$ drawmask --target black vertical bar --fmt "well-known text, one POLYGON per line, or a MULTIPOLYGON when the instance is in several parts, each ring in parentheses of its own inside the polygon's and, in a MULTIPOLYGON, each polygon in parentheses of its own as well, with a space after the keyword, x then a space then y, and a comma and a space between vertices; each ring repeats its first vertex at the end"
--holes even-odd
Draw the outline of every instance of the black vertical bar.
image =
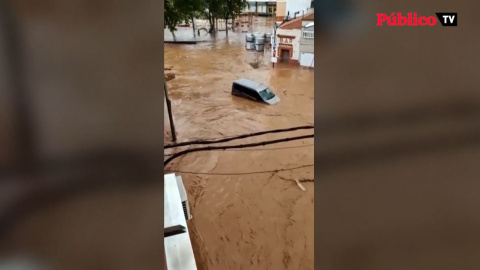
POLYGON ((169 118, 170 125, 172 136, 172 140, 175 142, 177 140, 175 128, 173 120, 173 116, 171 106, 171 102, 169 98, 167 85, 165 81, 164 83, 164 86, 165 96, 167 107, 169 118))

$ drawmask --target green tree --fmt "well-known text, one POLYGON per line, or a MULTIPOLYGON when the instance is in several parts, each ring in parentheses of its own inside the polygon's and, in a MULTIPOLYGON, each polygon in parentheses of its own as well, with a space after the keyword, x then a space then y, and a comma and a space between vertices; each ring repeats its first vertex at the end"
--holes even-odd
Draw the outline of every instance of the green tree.
POLYGON ((235 24, 235 18, 240 15, 241 15, 243 11, 248 4, 246 0, 232 0, 233 2, 231 6, 231 12, 232 26, 232 30, 234 30, 235 24))
POLYGON ((177 29, 177 25, 185 19, 185 15, 183 14, 182 13, 180 6, 179 7, 180 2, 176 0, 165 0, 164 24, 164 27, 169 29, 169 30, 172 34, 174 40, 176 40, 175 32, 177 29))
POLYGON ((226 33, 228 36, 228 20, 231 19, 232 21, 232 30, 234 30, 235 21, 235 17, 241 14, 243 10, 247 5, 247 4, 246 0, 223 0, 220 6, 220 12, 222 17, 225 21, 226 25, 226 33))
POLYGON ((203 17, 209 21, 210 26, 209 33, 213 33, 215 29, 215 22, 221 13, 222 7, 222 3, 226 0, 203 0, 202 3, 202 9, 203 17))
POLYGON ((177 1, 177 5, 180 12, 184 18, 192 23, 193 33, 195 37, 195 18, 197 18, 201 13, 203 8, 203 4, 202 1, 204 0, 175 0, 177 1))
POLYGON ((208 20, 210 26, 208 32, 211 33, 218 29, 218 18, 225 19, 226 23, 231 19, 233 24, 235 17, 242 13, 243 9, 247 4, 246 0, 166 0, 165 7, 165 24, 173 34, 176 29, 176 26, 183 20, 191 21, 192 23, 194 35, 195 35, 195 18, 202 18, 208 20))

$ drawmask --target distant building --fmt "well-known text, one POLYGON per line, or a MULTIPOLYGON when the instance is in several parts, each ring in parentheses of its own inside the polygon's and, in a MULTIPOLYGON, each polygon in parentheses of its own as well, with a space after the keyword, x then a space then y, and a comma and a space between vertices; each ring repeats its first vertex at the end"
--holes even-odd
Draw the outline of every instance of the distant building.
POLYGON ((244 13, 249 14, 260 16, 275 16, 277 21, 282 21, 286 19, 291 19, 296 17, 301 16, 313 10, 313 0, 247 0, 247 5, 244 10, 244 13))
POLYGON ((301 66, 310 67, 314 67, 314 13, 304 17, 302 21, 302 34, 300 40, 300 53, 299 62, 301 66))
POLYGON ((310 25, 313 23, 314 13, 311 12, 304 15, 283 23, 278 28, 276 31, 276 36, 273 37, 272 56, 279 62, 299 65, 313 67, 313 56, 314 52, 313 47, 313 25, 310 25))
POLYGON ((277 9, 275 0, 247 0, 247 5, 244 10, 244 13, 251 14, 259 16, 275 16, 276 10, 277 9))

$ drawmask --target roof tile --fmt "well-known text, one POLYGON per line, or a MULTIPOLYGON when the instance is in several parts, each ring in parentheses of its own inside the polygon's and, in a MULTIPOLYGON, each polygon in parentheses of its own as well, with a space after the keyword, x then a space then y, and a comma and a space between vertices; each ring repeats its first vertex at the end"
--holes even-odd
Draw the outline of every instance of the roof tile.
POLYGON ((314 16, 314 12, 312 12, 304 15, 305 16, 298 17, 287 22, 280 26, 279 28, 282 29, 290 30, 295 29, 301 29, 302 25, 302 20, 313 20, 314 16))

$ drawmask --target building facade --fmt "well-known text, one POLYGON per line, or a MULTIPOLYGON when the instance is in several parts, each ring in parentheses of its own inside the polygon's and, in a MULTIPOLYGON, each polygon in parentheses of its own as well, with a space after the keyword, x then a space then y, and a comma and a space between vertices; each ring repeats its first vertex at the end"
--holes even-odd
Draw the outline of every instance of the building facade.
POLYGON ((277 8, 275 0, 248 0, 246 6, 244 10, 244 13, 251 14, 259 16, 274 16, 277 8))
POLYGON ((302 17, 299 17, 286 22, 279 26, 275 33, 272 49, 272 61, 299 65, 301 61, 303 52, 303 63, 308 63, 308 67, 314 65, 310 59, 313 59, 313 38, 309 38, 313 35, 313 26, 309 25, 313 22, 314 13, 312 12, 302 17))
POLYGON ((301 66, 314 68, 314 17, 313 12, 312 14, 304 17, 302 21, 302 33, 300 39, 300 45, 299 51, 300 49, 299 63, 301 66))
POLYGON ((299 42, 301 35, 301 28, 295 29, 286 29, 278 28, 277 31, 276 40, 277 44, 275 52, 275 57, 277 57, 278 61, 283 63, 298 64, 299 62, 300 51, 299 48, 299 42))
POLYGON ((276 12, 275 17, 276 15, 276 21, 283 21, 286 16, 287 13, 286 8, 287 0, 277 0, 276 3, 276 12))

